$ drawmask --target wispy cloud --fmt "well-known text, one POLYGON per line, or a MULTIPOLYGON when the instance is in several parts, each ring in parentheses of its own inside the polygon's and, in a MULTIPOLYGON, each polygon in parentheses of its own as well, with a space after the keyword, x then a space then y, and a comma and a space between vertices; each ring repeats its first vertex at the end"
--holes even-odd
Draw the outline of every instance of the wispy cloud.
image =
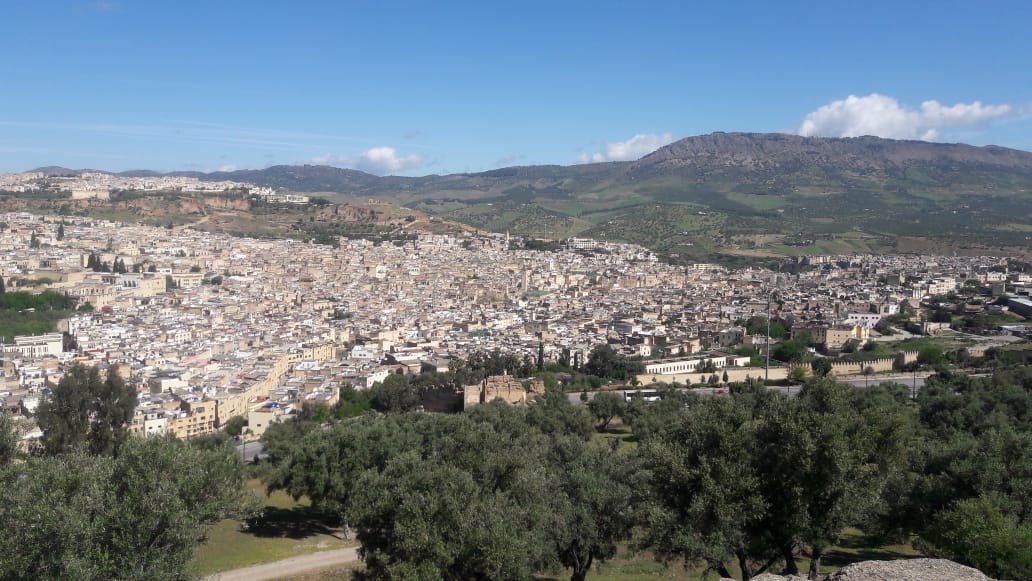
POLYGON ((369 149, 357 155, 328 154, 309 159, 308 163, 346 167, 363 171, 377 175, 391 174, 423 166, 423 158, 417 154, 401 155, 392 147, 384 146, 369 149))
POLYGON ((932 141, 938 138, 940 130, 956 127, 969 127, 983 125, 997 119, 1017 116, 1021 113, 1018 108, 1008 104, 992 105, 977 101, 946 106, 935 100, 924 101, 917 110, 906 107, 893 97, 873 93, 865 96, 851 95, 845 99, 833 101, 808 114, 798 129, 798 134, 806 136, 851 137, 866 135, 897 139, 916 139, 932 141))
POLYGON ((589 154, 581 154, 577 156, 577 163, 597 163, 611 161, 625 161, 637 159, 657 149, 674 141, 672 134, 668 132, 661 134, 637 134, 625 141, 607 143, 600 152, 589 154))

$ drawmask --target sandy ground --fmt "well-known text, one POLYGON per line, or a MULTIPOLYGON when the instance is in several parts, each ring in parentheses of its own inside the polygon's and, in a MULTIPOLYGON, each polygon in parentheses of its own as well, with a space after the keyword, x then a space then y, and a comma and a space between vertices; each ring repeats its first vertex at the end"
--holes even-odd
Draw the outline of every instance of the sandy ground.
POLYGON ((289 558, 278 561, 217 573, 206 578, 206 581, 270 581, 281 578, 325 569, 358 561, 357 547, 319 552, 289 558))

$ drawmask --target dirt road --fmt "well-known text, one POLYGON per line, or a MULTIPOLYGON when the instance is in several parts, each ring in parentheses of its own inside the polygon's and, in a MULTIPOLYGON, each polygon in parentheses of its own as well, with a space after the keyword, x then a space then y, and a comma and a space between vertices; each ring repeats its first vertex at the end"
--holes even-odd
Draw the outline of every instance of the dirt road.
POLYGON ((325 569, 358 561, 357 547, 336 550, 324 551, 289 558, 259 565, 217 573, 206 578, 206 581, 270 581, 286 577, 325 569))

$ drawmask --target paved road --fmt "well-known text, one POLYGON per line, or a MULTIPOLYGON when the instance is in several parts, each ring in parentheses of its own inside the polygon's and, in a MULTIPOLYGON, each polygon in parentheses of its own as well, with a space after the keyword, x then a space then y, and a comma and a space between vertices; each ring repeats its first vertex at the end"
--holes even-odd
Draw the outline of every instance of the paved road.
POLYGON ((205 581, 270 581, 287 577, 331 568, 356 562, 359 560, 357 548, 342 549, 318 552, 289 558, 282 560, 219 573, 207 577, 205 581))
POLYGON ((256 457, 262 454, 264 447, 263 443, 259 441, 244 443, 236 446, 237 451, 241 458, 246 463, 253 463, 256 457))

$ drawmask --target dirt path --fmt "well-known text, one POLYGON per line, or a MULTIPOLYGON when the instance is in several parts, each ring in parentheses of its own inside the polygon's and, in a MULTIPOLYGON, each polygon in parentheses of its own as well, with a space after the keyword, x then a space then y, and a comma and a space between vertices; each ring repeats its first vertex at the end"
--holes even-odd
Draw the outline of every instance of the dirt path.
POLYGON ((281 578, 325 569, 358 561, 357 547, 343 549, 324 551, 289 558, 278 561, 217 573, 207 577, 205 581, 270 581, 281 578))

